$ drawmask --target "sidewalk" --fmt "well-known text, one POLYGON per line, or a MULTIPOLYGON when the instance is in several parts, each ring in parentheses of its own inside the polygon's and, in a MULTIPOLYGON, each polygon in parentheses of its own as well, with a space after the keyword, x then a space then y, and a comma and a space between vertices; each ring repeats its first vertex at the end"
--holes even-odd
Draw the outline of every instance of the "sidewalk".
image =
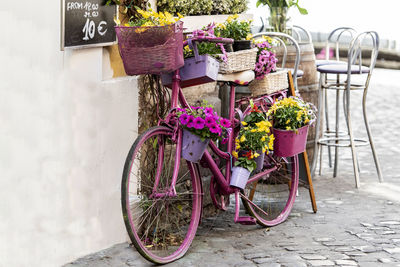
MULTIPOLYGON (((350 150, 342 148, 338 178, 332 178, 332 170, 328 168, 326 159, 323 165, 323 174, 314 178, 314 184, 318 208, 318 214, 313 214, 308 194, 304 188, 300 188, 292 213, 286 222, 273 228, 263 228, 259 226, 245 226, 233 224, 233 205, 229 211, 212 218, 204 219, 193 243, 185 257, 167 266, 285 266, 289 267, 320 266, 400 266, 400 146, 399 142, 400 114, 400 85, 398 81, 400 71, 377 69, 372 78, 368 98, 368 113, 378 155, 380 160, 385 182, 381 184, 378 181, 372 157, 369 147, 358 148, 361 171, 361 189, 355 189, 350 150)), ((127 242, 78 260, 65 266, 152 266, 127 244, 127 242)), ((365 133, 361 116, 361 93, 360 98, 352 97, 354 126, 364 137, 365 133)))

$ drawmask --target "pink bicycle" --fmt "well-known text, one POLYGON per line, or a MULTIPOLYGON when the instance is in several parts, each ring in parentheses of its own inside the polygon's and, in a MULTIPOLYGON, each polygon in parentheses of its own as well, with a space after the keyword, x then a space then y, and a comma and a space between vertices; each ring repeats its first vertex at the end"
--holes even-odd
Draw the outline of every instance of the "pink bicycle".
MULTIPOLYGON (((185 254, 193 240, 201 218, 203 193, 199 165, 210 169, 212 176, 210 186, 210 194, 217 209, 225 210, 229 202, 229 195, 234 195, 235 203, 234 221, 245 225, 258 223, 263 226, 274 226, 286 220, 293 206, 298 186, 298 156, 287 158, 276 157, 271 153, 265 156, 262 170, 252 174, 243 190, 230 186, 231 170, 233 159, 231 155, 234 147, 234 141, 241 127, 240 118, 250 112, 249 97, 235 101, 235 83, 230 82, 230 94, 229 117, 233 130, 228 133, 227 149, 223 152, 215 143, 210 142, 208 151, 204 153, 200 165, 181 159, 182 131, 177 122, 175 111, 178 107, 189 107, 180 87, 179 70, 175 70, 173 81, 170 114, 158 122, 158 126, 149 129, 137 138, 130 150, 125 163, 122 181, 122 207, 125 224, 132 243, 143 257, 156 264, 165 264, 178 259, 185 254), (244 214, 240 214, 240 199, 245 209, 244 214), (235 108, 235 104, 245 109, 235 108)), ((260 109, 266 112, 277 97, 286 97, 286 90, 272 94, 251 99, 260 109)), ((218 43, 232 43, 231 39, 204 37, 202 38, 193 38, 192 42, 208 41, 218 43)))

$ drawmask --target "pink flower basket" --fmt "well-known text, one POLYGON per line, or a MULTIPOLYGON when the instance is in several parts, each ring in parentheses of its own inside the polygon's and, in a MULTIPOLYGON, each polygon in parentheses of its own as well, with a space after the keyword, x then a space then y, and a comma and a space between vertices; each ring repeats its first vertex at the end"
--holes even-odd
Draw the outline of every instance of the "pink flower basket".
POLYGON ((281 157, 289 157, 294 156, 305 151, 306 147, 309 124, 298 129, 298 134, 294 131, 290 131, 278 129, 273 128, 273 133, 275 138, 274 143, 274 155, 281 157))
POLYGON ((130 75, 151 74, 157 74, 169 72, 176 70, 184 65, 183 52, 183 22, 179 21, 176 23, 164 26, 138 27, 132 27, 116 26, 115 29, 118 39, 119 50, 124 66, 126 74, 130 75))

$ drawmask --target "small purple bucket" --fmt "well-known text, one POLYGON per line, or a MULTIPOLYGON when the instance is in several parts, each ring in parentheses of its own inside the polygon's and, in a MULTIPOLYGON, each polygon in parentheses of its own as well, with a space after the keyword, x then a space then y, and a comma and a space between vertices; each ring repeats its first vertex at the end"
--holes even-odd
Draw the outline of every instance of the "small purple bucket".
POLYGON ((230 186, 238 187, 239 188, 244 189, 250 176, 250 170, 249 172, 246 168, 240 167, 233 167, 232 170, 232 175, 230 181, 230 186))
POLYGON ((305 151, 306 147, 309 124, 298 129, 298 134, 294 131, 290 131, 278 129, 273 128, 273 133, 275 138, 274 143, 274 155, 281 157, 289 157, 294 156, 305 151))
POLYGON ((182 152, 181 156, 185 159, 189 161, 197 163, 198 162, 199 162, 203 155, 205 150, 207 147, 209 143, 209 139, 202 141, 200 137, 184 129, 183 131, 182 144, 182 152))
MULTIPOLYGON (((219 67, 219 62, 214 58, 208 55, 199 55, 197 58, 193 57, 185 59, 184 62, 184 66, 180 70, 180 74, 181 80, 180 84, 181 88, 198 85, 214 81, 217 79, 219 67)), ((173 73, 161 74, 162 83, 167 87, 172 88, 172 81, 173 73)))

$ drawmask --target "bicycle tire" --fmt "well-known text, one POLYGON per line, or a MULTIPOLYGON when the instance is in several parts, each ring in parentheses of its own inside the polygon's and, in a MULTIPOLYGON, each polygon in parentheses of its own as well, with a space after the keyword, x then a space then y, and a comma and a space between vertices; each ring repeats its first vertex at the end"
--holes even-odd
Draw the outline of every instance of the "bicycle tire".
MULTIPOLYGON (((253 183, 248 183, 242 193, 254 204, 249 203, 246 199, 242 197, 243 204, 247 212, 256 219, 258 224, 267 227, 278 225, 286 220, 292 210, 298 188, 299 176, 298 157, 297 155, 293 157, 287 158, 274 157, 276 161, 282 164, 282 168, 269 174, 253 183), (263 210, 265 213, 261 212, 259 209, 263 210)), ((272 167, 271 162, 268 163, 268 158, 264 168, 272 167)))
POLYGON ((160 126, 149 129, 137 138, 130 150, 124 166, 121 189, 121 196, 122 211, 126 228, 133 245, 144 258, 156 264, 167 264, 184 256, 194 238, 200 221, 202 202, 202 188, 197 166, 193 163, 187 161, 187 168, 180 165, 179 174, 176 185, 177 197, 172 197, 165 195, 158 197, 152 196, 154 183, 158 175, 160 179, 157 193, 166 191, 169 187, 176 158, 176 144, 171 138, 174 132, 170 128, 160 126))

